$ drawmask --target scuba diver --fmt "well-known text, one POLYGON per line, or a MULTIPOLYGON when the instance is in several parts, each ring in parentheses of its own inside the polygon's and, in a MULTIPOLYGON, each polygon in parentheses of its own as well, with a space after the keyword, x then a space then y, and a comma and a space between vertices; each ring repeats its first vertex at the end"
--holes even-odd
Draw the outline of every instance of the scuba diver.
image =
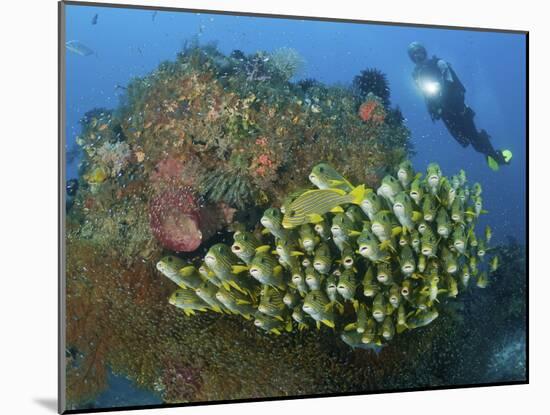
POLYGON ((488 133, 484 130, 478 131, 474 122, 475 112, 465 104, 465 88, 448 62, 434 56, 429 60, 425 47, 416 41, 408 46, 408 55, 415 64, 413 75, 414 80, 424 96, 429 114, 434 122, 441 119, 449 132, 458 142, 461 146, 466 147, 471 144, 477 152, 484 154, 491 169, 498 170, 500 165, 508 164, 513 156, 510 150, 495 150, 492 145, 488 133))

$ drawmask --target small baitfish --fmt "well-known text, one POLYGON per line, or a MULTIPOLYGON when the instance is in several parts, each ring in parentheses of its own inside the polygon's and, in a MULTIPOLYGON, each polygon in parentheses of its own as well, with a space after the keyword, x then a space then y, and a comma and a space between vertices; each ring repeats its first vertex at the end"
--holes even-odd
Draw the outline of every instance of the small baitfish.
POLYGON ((354 331, 361 334, 364 333, 367 327, 368 315, 368 309, 366 305, 362 303, 357 302, 355 305, 357 320, 354 322, 348 324, 344 327, 344 331, 354 331))
POLYGON ((283 330, 285 330, 288 332, 292 331, 292 320, 288 319, 286 322, 265 314, 259 311, 254 314, 254 324, 255 326, 264 330, 269 333, 280 335, 283 330))
POLYGON ((179 270, 187 265, 185 261, 177 257, 170 255, 168 255, 159 260, 156 265, 157 270, 161 272, 165 276, 176 284, 182 288, 185 288, 182 277, 179 273, 179 270))
POLYGON ((330 249, 329 245, 325 243, 320 243, 316 250, 313 261, 313 266, 316 271, 322 274, 327 274, 330 270, 332 263, 332 258, 330 249))
POLYGON ((294 321, 298 323, 298 329, 301 331, 310 327, 308 320, 310 320, 310 319, 307 314, 303 312, 301 305, 297 305, 294 309, 292 313, 292 318, 294 321))
POLYGON ((363 287, 363 293, 365 297, 374 297, 380 290, 380 288, 376 281, 374 273, 374 267, 370 266, 365 273, 362 283, 363 287))
POLYGON ((387 263, 382 263, 377 265, 377 268, 376 277, 378 281, 379 282, 384 285, 390 285, 393 281, 393 276, 390 268, 387 263))
POLYGON ((387 254, 380 249, 378 240, 368 228, 364 228, 357 240, 358 249, 358 253, 362 256, 368 259, 373 262, 377 262, 385 260, 387 254))
POLYGON ((209 307, 207 303, 206 303, 199 297, 196 294, 193 290, 182 289, 178 289, 170 296, 169 301, 170 304, 183 310, 187 316, 195 314, 195 311, 206 311, 209 307))
POLYGON ((442 238, 446 239, 449 237, 452 227, 449 217, 445 209, 439 209, 439 210, 436 216, 436 220, 437 232, 442 238))
POLYGON ((370 318, 367 321, 366 325, 365 330, 362 337, 362 343, 370 345, 381 345, 381 343, 377 337, 377 323, 374 319, 370 318))
POLYGON ((413 290, 413 283, 410 279, 406 279, 402 281, 401 286, 401 290, 400 292, 402 297, 409 301, 411 294, 413 290))
POLYGON ((278 319, 282 321, 287 314, 287 307, 283 300, 283 294, 279 290, 272 288, 268 286, 264 286, 261 293, 259 307, 258 305, 258 310, 262 313, 274 318, 278 319))
POLYGON ((227 309, 236 314, 240 314, 241 315, 249 321, 256 310, 253 305, 252 299, 248 296, 234 290, 229 291, 222 287, 218 291, 216 294, 216 299, 226 307, 227 309))
POLYGON ((423 198, 424 194, 423 183, 420 179, 421 178, 417 178, 411 183, 411 187, 409 193, 410 197, 414 200, 417 205, 420 205, 420 203, 423 198))
POLYGON ((363 343, 363 334, 359 333, 355 331, 351 330, 352 331, 344 331, 340 336, 343 342, 344 342, 353 349, 360 349, 371 350, 378 354, 380 353, 384 346, 380 344, 377 344, 373 342, 363 343))
POLYGON ((283 227, 282 220, 283 222, 283 214, 279 209, 275 208, 268 208, 264 213, 260 221, 260 222, 264 227, 267 231, 267 233, 271 233, 275 237, 283 239, 288 237, 288 233, 283 227))
POLYGON ((81 56, 89 56, 94 54, 94 51, 79 41, 77 40, 73 40, 66 42, 66 48, 71 52, 81 56))
POLYGON ((322 323, 334 329, 335 325, 335 317, 329 306, 330 302, 326 295, 321 290, 313 290, 306 295, 302 308, 304 312, 310 315, 313 319, 319 323, 322 323))
POLYGON ((298 304, 301 299, 300 295, 299 295, 298 291, 295 290, 291 288, 289 288, 287 292, 284 294, 283 299, 283 303, 290 309, 294 309, 294 307, 298 304))
POLYGON ((377 190, 377 194, 385 199, 392 204, 393 204, 398 193, 403 190, 399 181, 392 176, 388 175, 383 178, 380 186, 377 190))
POLYGON ((322 241, 326 241, 331 238, 331 236, 330 225, 326 219, 325 217, 321 222, 317 223, 313 226, 315 231, 322 241))
POLYGON ((215 285, 208 281, 206 281, 194 290, 196 295, 200 298, 206 303, 208 304, 213 311, 221 313, 223 309, 223 305, 216 298, 216 294, 219 289, 215 285))
POLYGON ((405 189, 407 189, 412 181, 419 177, 419 175, 415 175, 412 164, 410 160, 405 160, 399 164, 397 172, 397 177, 401 185, 405 189))
POLYGON ((231 247, 231 251, 240 259, 248 265, 249 265, 256 253, 256 250, 260 247, 260 243, 253 233, 244 231, 244 232, 234 232, 234 242, 231 247))
POLYGON ((394 336, 395 332, 395 328, 393 323, 393 319, 389 316, 384 319, 384 320, 382 324, 382 328, 381 333, 382 331, 382 337, 387 340, 391 340, 394 336))
POLYGON ((436 237, 430 227, 427 227, 424 233, 421 238, 421 253, 427 257, 431 257, 435 255, 437 251, 438 241, 436 237))
POLYGON ((368 189, 365 194, 363 199, 359 205, 365 214, 368 216, 369 220, 373 220, 374 216, 378 211, 382 210, 384 206, 384 202, 382 198, 376 194, 377 193, 370 189, 368 189))
POLYGON ((287 211, 284 215, 282 221, 282 226, 286 229, 291 229, 299 226, 305 223, 317 223, 323 220, 322 215, 331 211, 336 212, 343 212, 341 205, 351 203, 359 205, 363 199, 365 189, 364 184, 355 188, 349 193, 339 189, 329 189, 311 190, 306 192, 301 195, 289 205, 287 211))
POLYGON ((211 247, 204 258, 205 263, 221 282, 227 290, 230 286, 244 293, 252 291, 253 286, 245 278, 241 278, 235 271, 243 271, 247 269, 243 267, 241 270, 238 264, 238 259, 231 251, 230 247, 222 243, 218 243, 211 247))
POLYGON ((380 292, 375 297, 373 301, 372 317, 376 320, 376 322, 380 323, 385 319, 386 313, 386 305, 385 298, 384 294, 380 292))
POLYGON ((297 257, 304 255, 301 251, 298 251, 299 248, 298 241, 294 239, 282 239, 276 238, 275 246, 275 250, 273 253, 278 255, 280 264, 287 269, 292 268, 298 265, 298 261, 297 257))
POLYGON ((438 193, 442 178, 442 172, 440 166, 436 163, 430 163, 427 168, 426 177, 427 184, 430 191, 434 196, 438 193))
POLYGON ((431 222, 435 219, 438 207, 437 201, 435 197, 429 194, 424 197, 422 208, 423 217, 426 222, 431 222))
POLYGON ((406 192, 400 192, 395 198, 393 205, 393 212, 398 220, 402 227, 410 232, 410 231, 414 230, 415 225, 414 222, 419 220, 422 215, 418 212, 413 211, 412 199, 410 197, 406 192))
POLYGON ((418 314, 411 316, 407 321, 407 325, 409 329, 413 329, 425 326, 429 324, 435 320, 439 315, 438 311, 434 308, 430 309, 427 309, 418 313, 418 314))
POLYGON ((382 247, 390 245, 390 241, 392 237, 398 235, 402 229, 399 227, 394 227, 393 225, 391 216, 389 211, 384 210, 378 212, 375 216, 372 221, 371 228, 372 232, 378 239, 382 243, 386 242, 386 244, 382 244, 382 247))
POLYGON ((355 299, 355 294, 357 287, 357 283, 355 273, 352 269, 346 269, 342 274, 339 279, 337 287, 338 292, 345 300, 352 301, 355 299))
POLYGON ((354 189, 350 182, 346 179, 331 166, 325 163, 320 163, 313 167, 312 171, 309 176, 310 182, 320 189, 339 189, 349 193, 354 189))
POLYGON ((338 213, 334 215, 331 228, 331 232, 333 236, 333 240, 336 245, 341 252, 345 248, 343 247, 350 244, 353 238, 352 235, 355 234, 359 235, 356 224, 346 215, 343 213, 338 213))
POLYGON ((307 285, 310 290, 317 290, 321 289, 322 282, 322 278, 319 274, 312 266, 308 266, 305 271, 305 281, 307 285))
POLYGON ((291 273, 291 282, 293 286, 298 292, 301 296, 305 296, 308 290, 308 287, 305 281, 305 277, 302 272, 301 268, 297 267, 298 268, 293 269, 291 273))
POLYGON ((268 253, 258 253, 251 262, 249 269, 249 272, 251 276, 262 284, 265 284, 277 288, 284 289, 285 283, 284 285, 283 269, 281 265, 277 261, 277 260, 268 253))
POLYGON ((401 302, 401 292, 400 288, 397 284, 393 284, 390 289, 388 298, 390 303, 394 308, 398 308, 401 302))
POLYGON ((315 232, 314 227, 310 224, 302 224, 299 229, 299 239, 300 247, 305 251, 310 254, 313 252, 320 241, 320 237, 315 232))
POLYGON ((404 276, 407 277, 411 276, 414 272, 416 268, 415 258, 411 248, 407 245, 401 249, 400 258, 399 258, 401 270, 404 276))

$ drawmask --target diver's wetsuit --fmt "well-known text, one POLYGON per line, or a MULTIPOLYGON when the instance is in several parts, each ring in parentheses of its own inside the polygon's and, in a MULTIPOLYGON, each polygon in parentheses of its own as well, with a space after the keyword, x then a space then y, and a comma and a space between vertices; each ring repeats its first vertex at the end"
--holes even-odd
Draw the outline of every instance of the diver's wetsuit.
POLYGON ((501 152, 495 150, 490 141, 490 137, 484 129, 478 132, 473 119, 476 113, 465 104, 465 88, 450 65, 435 56, 416 65, 412 76, 422 89, 421 83, 428 80, 439 83, 439 91, 431 96, 424 94, 427 106, 432 120, 441 119, 452 136, 465 148, 470 144, 479 152, 496 160, 498 164, 506 164, 501 152))

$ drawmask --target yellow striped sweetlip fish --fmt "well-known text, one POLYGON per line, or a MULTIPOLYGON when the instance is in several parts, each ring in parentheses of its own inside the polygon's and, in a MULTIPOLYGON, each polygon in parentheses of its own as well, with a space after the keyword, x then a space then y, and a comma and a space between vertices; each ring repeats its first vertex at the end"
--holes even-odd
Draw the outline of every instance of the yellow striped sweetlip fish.
POLYGON ((330 211, 335 212, 344 212, 340 205, 352 203, 359 205, 363 199, 365 192, 365 187, 362 185, 355 188, 349 193, 339 189, 327 189, 311 190, 306 192, 301 195, 290 204, 285 211, 282 223, 283 227, 287 229, 291 229, 306 223, 318 223, 323 220, 322 215, 330 211))

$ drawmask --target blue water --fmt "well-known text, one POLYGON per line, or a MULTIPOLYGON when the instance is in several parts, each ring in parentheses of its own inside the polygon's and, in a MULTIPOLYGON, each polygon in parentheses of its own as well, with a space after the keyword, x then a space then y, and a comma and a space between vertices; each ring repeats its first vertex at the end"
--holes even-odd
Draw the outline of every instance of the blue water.
MULTIPOLYGON (((67 52, 67 144, 71 148, 80 129, 78 121, 87 111, 95 107, 116 108, 121 90, 116 85, 125 86, 132 77, 144 75, 155 69, 161 61, 174 59, 184 42, 195 36, 203 43, 216 42, 224 54, 238 48, 249 54, 259 49, 271 51, 284 46, 296 49, 305 58, 306 66, 297 78, 311 77, 330 84, 350 84, 354 76, 367 67, 375 67, 387 74, 391 89, 391 102, 402 109, 417 153, 413 160, 415 167, 423 170, 430 161, 438 161, 445 174, 454 174, 461 168, 465 169, 471 181, 483 183, 484 206, 490 213, 480 224, 491 224, 495 241, 503 241, 508 234, 523 242, 525 238, 525 203, 526 163, 525 142, 526 108, 525 35, 517 34, 455 30, 249 17, 159 11, 153 19, 153 11, 79 6, 68 6, 67 11, 66 39, 80 41, 95 51, 94 55, 84 57, 67 52), (495 148, 510 148, 514 154, 513 164, 494 173, 487 168, 483 157, 471 148, 463 149, 450 135, 441 122, 433 123, 428 116, 423 99, 412 80, 413 65, 406 53, 407 44, 415 40, 422 42, 430 55, 434 54, 450 63, 467 89, 466 103, 475 110, 477 127, 486 129, 492 137, 495 148), (91 24, 94 14, 99 16, 96 26, 91 24)), ((76 176, 76 162, 68 167, 68 177, 76 176)))

